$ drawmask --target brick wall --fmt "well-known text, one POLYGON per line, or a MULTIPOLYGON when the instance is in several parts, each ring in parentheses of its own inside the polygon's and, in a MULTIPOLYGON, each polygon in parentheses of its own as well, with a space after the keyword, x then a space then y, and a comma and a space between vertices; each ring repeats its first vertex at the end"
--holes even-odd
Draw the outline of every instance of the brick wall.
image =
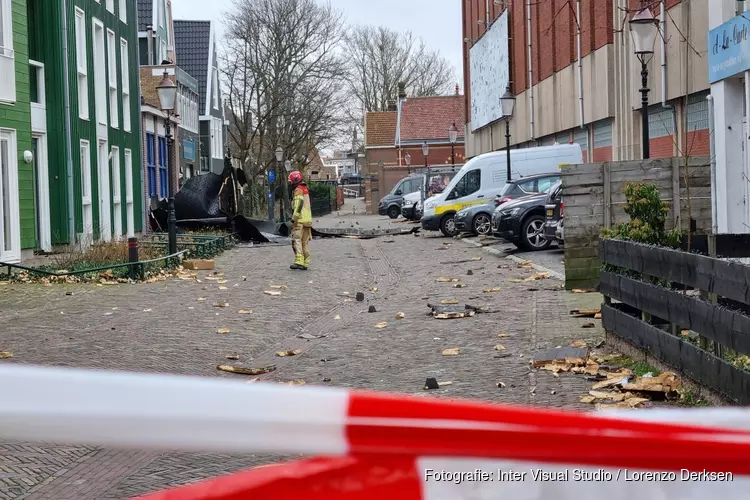
MULTIPOLYGON (((607 147, 595 148, 593 151, 593 162, 603 162, 612 161, 612 146, 607 147)), ((587 155, 585 155, 584 158, 585 160, 587 155)))
POLYGON ((682 151, 691 156, 699 155, 700 156, 706 156, 710 155, 710 135, 709 130, 700 130, 686 133, 682 151))
POLYGON ((675 136, 673 135, 666 136, 650 139, 649 144, 651 158, 672 158, 675 154, 675 136))

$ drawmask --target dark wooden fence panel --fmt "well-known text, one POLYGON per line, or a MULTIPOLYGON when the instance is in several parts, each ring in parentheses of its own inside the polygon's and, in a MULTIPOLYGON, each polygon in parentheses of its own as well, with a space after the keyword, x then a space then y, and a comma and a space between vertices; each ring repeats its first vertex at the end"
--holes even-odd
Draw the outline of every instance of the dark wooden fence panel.
POLYGON ((653 356, 681 371, 697 382, 711 388, 734 402, 744 405, 750 404, 750 374, 707 352, 627 313, 614 306, 602 306, 603 326, 609 331, 617 332, 618 336, 627 340, 639 348, 649 352, 653 356))

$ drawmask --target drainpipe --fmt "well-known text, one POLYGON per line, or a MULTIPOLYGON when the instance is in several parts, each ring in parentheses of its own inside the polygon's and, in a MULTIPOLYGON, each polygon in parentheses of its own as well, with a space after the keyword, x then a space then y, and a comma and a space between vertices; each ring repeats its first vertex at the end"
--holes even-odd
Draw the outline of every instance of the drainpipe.
POLYGON ((534 94, 533 85, 532 52, 531 19, 531 7, 532 1, 530 0, 526 0, 527 20, 527 46, 528 68, 529 94, 529 115, 530 137, 532 141, 535 139, 534 124, 534 94))
POLYGON ((712 225, 712 234, 718 234, 717 213, 717 196, 716 173, 715 137, 714 133, 715 129, 714 114, 714 103, 712 95, 707 95, 708 107, 709 128, 710 148, 710 167, 711 189, 711 203, 712 225))
POLYGON ((70 89, 69 55, 68 34, 67 22, 68 16, 68 0, 62 0, 61 26, 64 74, 63 82, 64 90, 64 113, 65 117, 64 121, 66 144, 66 167, 67 189, 68 230, 69 244, 72 245, 76 242, 75 221, 74 183, 71 129, 72 131, 71 120, 70 89))
POLYGON ((582 62, 581 35, 580 18, 581 20, 580 9, 581 0, 577 0, 576 12, 577 20, 577 74, 578 85, 579 117, 579 125, 582 129, 584 126, 584 109, 582 85, 582 62))
POLYGON ((490 20, 490 0, 485 0, 485 30, 489 30, 490 20))
POLYGON ((665 30, 666 26, 665 18, 666 14, 665 1, 663 0, 660 3, 660 16, 659 20, 660 24, 661 39, 660 44, 661 68, 661 95, 662 107, 666 107, 667 93, 667 73, 666 50, 665 30))

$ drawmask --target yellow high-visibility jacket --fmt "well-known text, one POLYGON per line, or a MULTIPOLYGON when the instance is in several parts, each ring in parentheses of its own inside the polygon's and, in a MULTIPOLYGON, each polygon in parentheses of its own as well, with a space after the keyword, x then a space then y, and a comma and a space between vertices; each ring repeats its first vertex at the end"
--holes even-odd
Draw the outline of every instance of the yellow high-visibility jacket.
POLYGON ((293 197, 292 206, 293 215, 291 220, 295 223, 308 227, 312 226, 311 204, 310 200, 309 191, 305 184, 301 184, 295 188, 293 197))

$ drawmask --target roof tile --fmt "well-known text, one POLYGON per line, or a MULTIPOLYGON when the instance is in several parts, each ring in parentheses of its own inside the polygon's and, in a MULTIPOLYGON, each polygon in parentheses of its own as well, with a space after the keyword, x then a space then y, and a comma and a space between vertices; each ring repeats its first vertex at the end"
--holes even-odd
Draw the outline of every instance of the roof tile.
POLYGON ((366 115, 366 130, 365 147, 378 146, 395 146, 395 140, 397 113, 391 111, 387 112, 368 112, 366 115))
POLYGON ((202 114, 206 104, 207 79, 209 64, 210 35, 211 31, 211 21, 198 21, 174 20, 174 36, 177 65, 198 81, 200 100, 200 114, 202 114))
POLYGON ((401 131, 401 142, 432 140, 449 140, 448 130, 454 122, 459 132, 459 142, 463 142, 465 115, 465 101, 463 95, 447 96, 413 97, 407 99, 402 106, 401 131))

